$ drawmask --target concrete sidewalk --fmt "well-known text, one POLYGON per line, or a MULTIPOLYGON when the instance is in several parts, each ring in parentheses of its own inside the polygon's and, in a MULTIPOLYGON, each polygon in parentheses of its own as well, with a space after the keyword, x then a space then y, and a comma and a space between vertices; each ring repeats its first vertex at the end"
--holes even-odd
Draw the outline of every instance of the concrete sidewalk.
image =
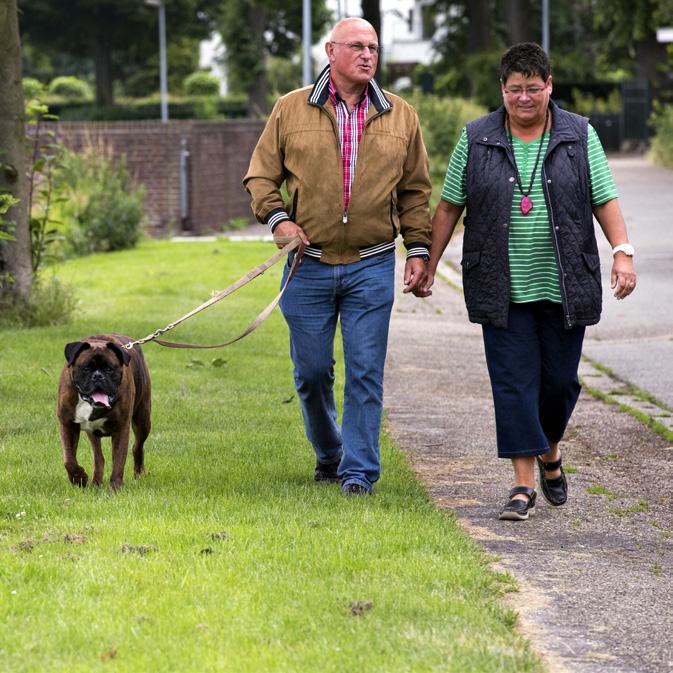
POLYGON ((673 447, 629 415, 583 392, 562 446, 565 465, 569 467, 569 502, 562 508, 552 508, 539 496, 537 515, 527 522, 501 522, 496 517, 511 485, 511 464, 496 459, 495 432, 490 386, 485 364, 480 326, 469 324, 461 292, 439 278, 432 297, 424 301, 400 293, 394 308, 386 373, 385 404, 393 437, 409 455, 414 468, 438 505, 453 510, 467 532, 499 559, 499 564, 515 576, 522 590, 510 596, 511 605, 520 613, 523 632, 543 655, 550 671, 573 671, 583 673, 665 673, 673 670, 673 588, 673 503, 670 480, 673 469, 673 447))

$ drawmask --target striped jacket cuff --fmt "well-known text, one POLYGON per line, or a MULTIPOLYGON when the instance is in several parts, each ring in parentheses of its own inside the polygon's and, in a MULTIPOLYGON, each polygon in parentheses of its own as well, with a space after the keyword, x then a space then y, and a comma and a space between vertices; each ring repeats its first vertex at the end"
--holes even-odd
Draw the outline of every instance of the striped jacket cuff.
POLYGON ((406 258, 409 259, 413 257, 422 257, 427 261, 429 258, 429 252, 428 247, 422 244, 411 244, 407 250, 406 258))
POLYGON ((286 212, 281 208, 277 208, 269 212, 266 217, 266 223, 269 227, 273 233, 277 225, 286 220, 290 220, 290 218, 286 212))

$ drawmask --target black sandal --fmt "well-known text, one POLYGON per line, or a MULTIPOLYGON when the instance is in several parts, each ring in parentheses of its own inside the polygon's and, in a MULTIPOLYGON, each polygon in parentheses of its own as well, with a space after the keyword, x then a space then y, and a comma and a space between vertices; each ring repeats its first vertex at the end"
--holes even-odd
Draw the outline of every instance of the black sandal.
POLYGON ((568 489, 566 477, 562 467, 562 459, 550 462, 545 462, 540 456, 536 456, 536 461, 539 469, 540 477, 540 488, 545 499, 553 506, 557 507, 563 505, 567 500, 568 489), (548 479, 545 476, 545 471, 552 471, 561 469, 561 474, 558 478, 548 479))
POLYGON ((500 512, 499 517, 500 520, 508 520, 519 521, 526 520, 535 513, 536 490, 532 488, 524 486, 518 486, 511 489, 509 495, 510 499, 500 512), (527 496, 529 500, 515 499, 512 497, 519 494, 523 494, 527 496))

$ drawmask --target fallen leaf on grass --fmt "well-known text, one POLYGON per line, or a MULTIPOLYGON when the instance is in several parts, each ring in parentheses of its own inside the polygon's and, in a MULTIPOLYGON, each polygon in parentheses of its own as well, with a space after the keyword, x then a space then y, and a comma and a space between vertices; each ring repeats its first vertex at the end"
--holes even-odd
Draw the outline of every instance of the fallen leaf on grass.
POLYGON ((214 553, 214 551, 212 548, 208 547, 200 550, 200 554, 205 555, 209 555, 214 553))
POLYGON ((369 600, 370 601, 356 601, 352 603, 350 609, 352 615, 356 616, 360 616, 367 611, 371 610, 373 606, 373 601, 369 600))
POLYGON ((224 540, 228 539, 228 533, 225 531, 220 531, 216 532, 212 532, 210 536, 212 540, 224 540))
POLYGON ((282 401, 283 404, 287 404, 291 403, 294 399, 294 397, 296 396, 292 395, 290 397, 283 400, 282 401))
POLYGON ((188 368, 196 368, 203 367, 204 363, 201 361, 197 359, 193 359, 185 366, 188 368))
POLYGON ((219 368, 226 364, 228 362, 227 361, 223 359, 218 357, 219 358, 215 358, 211 361, 211 365, 214 367, 219 368))
POLYGON ((105 652, 100 655, 100 659, 104 661, 116 658, 117 654, 117 649, 112 647, 109 651, 105 652))

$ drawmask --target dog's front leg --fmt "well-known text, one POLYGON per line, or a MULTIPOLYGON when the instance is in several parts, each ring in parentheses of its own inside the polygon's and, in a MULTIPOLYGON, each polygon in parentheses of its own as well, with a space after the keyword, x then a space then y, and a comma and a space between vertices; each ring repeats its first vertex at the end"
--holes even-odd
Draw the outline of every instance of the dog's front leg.
POLYGON ((122 429, 116 434, 112 436, 112 469, 110 479, 110 489, 115 490, 122 488, 123 483, 124 469, 127 456, 130 436, 130 423, 124 423, 122 429))
POLYGON ((101 486, 103 478, 104 466, 105 462, 101 444, 101 438, 93 433, 88 431, 87 434, 92 447, 93 459, 93 466, 92 485, 101 486))
POLYGON ((82 487, 86 486, 88 480, 88 476, 86 472, 77 462, 76 455, 80 432, 80 425, 76 423, 61 423, 60 432, 63 450, 63 462, 69 478, 72 484, 82 487))

